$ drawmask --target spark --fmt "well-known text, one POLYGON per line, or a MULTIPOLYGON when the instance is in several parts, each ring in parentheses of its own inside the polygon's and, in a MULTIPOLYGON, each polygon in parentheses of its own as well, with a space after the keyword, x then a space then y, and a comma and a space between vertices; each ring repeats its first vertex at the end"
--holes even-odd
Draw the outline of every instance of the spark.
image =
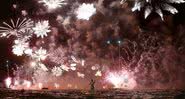
POLYGON ((48 35, 46 34, 52 30, 49 30, 50 26, 49 27, 49 22, 47 21, 40 21, 34 25, 36 26, 34 28, 33 26, 34 34, 38 37, 45 38, 43 37, 48 35))
POLYGON ((81 5, 80 6, 77 10, 76 12, 77 14, 77 18, 80 19, 89 20, 90 16, 91 17, 94 13, 95 15, 96 9, 93 4, 88 4, 84 3, 81 5))
POLYGON ((5 79, 5 84, 7 88, 10 88, 10 86, 12 82, 12 78, 8 77, 9 78, 5 79))
POLYGON ((102 76, 102 72, 99 70, 98 70, 95 75, 96 76, 102 77, 100 76, 102 76))
POLYGON ((18 37, 22 35, 22 33, 23 33, 28 30, 31 30, 33 26, 33 21, 30 19, 24 18, 22 21, 19 17, 15 23, 11 18, 10 22, 11 20, 11 24, 9 24, 5 22, 3 22, 3 25, 5 26, 1 26, 0 29, 0 36, 3 37, 10 38, 8 37, 13 36, 18 37))
POLYGON ((120 4, 124 4, 127 0, 121 0, 120 4))
POLYGON ((74 62, 79 63, 79 62, 76 58, 75 56, 71 56, 71 58, 74 62))
POLYGON ((33 61, 30 63, 31 67, 36 67, 37 63, 34 61, 33 61))
POLYGON ((39 66, 41 70, 46 71, 48 71, 48 67, 47 69, 46 65, 42 64, 44 63, 39 63, 38 66, 39 66))
POLYGON ((76 67, 78 65, 75 63, 70 64, 71 67, 76 67))
POLYGON ((76 70, 76 67, 71 67, 70 69, 74 71, 76 70))
POLYGON ((62 65, 60 66, 62 70, 67 71, 69 71, 70 68, 65 65, 62 65))
POLYGON ((28 12, 26 10, 22 10, 21 12, 23 16, 27 16, 28 14, 28 12))
POLYGON ((60 86, 59 84, 55 83, 54 85, 57 90, 60 86))
POLYGON ((64 1, 66 0, 40 0, 39 3, 43 3, 44 5, 48 7, 48 9, 53 10, 51 9, 55 9, 61 7, 62 7, 62 5, 68 4, 64 1))
POLYGON ((43 84, 42 83, 38 83, 39 90, 40 89, 44 88, 43 87, 43 84))
POLYGON ((85 64, 85 60, 82 60, 81 63, 82 66, 86 65, 85 64))

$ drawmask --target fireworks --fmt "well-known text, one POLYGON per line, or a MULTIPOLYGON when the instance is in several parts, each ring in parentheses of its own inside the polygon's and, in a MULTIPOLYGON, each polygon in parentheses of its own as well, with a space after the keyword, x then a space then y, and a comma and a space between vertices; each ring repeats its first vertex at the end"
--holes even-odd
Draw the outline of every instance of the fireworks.
POLYGON ((32 54, 32 58, 33 58, 39 61, 44 60, 46 59, 47 55, 47 51, 41 47, 41 48, 37 50, 32 54))
POLYGON ((106 78, 107 81, 114 85, 115 88, 132 89, 136 86, 136 82, 132 76, 126 71, 117 71, 115 72, 109 72, 106 78))
POLYGON ((62 75, 63 71, 61 68, 62 67, 57 67, 55 66, 52 70, 53 75, 56 76, 57 76, 57 77, 62 75))
POLYGON ((64 63, 66 59, 65 53, 66 51, 67 50, 63 49, 63 47, 59 47, 57 48, 53 50, 53 49, 48 51, 48 59, 52 62, 56 63, 57 64, 64 64, 64 63))
POLYGON ((76 12, 77 14, 77 18, 80 19, 89 20, 90 17, 94 14, 95 14, 96 10, 96 7, 95 9, 93 4, 86 4, 84 3, 81 5, 80 6, 76 12))
POLYGON ((25 52, 28 53, 29 45, 28 43, 22 40, 15 40, 14 44, 15 42, 15 45, 13 45, 13 50, 12 51, 15 55, 20 56, 22 56, 25 52))
POLYGON ((169 3, 184 3, 185 1, 183 0, 135 0, 135 4, 133 8, 132 7, 132 11, 136 11, 136 10, 140 11, 143 7, 145 9, 145 13, 144 16, 145 14, 145 19, 151 14, 153 10, 159 15, 160 15, 161 19, 164 20, 162 10, 164 10, 168 11, 173 14, 174 14, 178 13, 177 9, 170 5, 169 3))
POLYGON ((18 19, 15 23, 11 18, 10 22, 11 20, 11 24, 9 24, 5 22, 2 23, 6 26, 0 27, 0 35, 1 37, 5 37, 9 38, 10 36, 14 36, 18 37, 22 35, 22 33, 23 33, 28 30, 31 30, 33 26, 33 21, 30 19, 28 19, 24 18, 21 22, 21 20, 19 17, 18 19))
POLYGON ((22 85, 29 89, 31 86, 31 82, 27 80, 24 80, 22 85))
MULTIPOLYGON (((133 0, 127 3, 135 3, 132 11, 128 10, 130 5, 119 6, 129 0, 110 0, 108 4, 105 0, 98 0, 98 3, 95 7, 93 3, 81 3, 84 1, 62 0, 37 0, 42 4, 48 8, 48 10, 56 10, 51 13, 47 13, 45 9, 41 8, 37 8, 44 11, 43 13, 39 12, 31 13, 27 10, 17 11, 22 13, 22 17, 29 17, 29 15, 33 15, 33 20, 24 18, 22 21, 19 17, 15 22, 11 19, 9 24, 3 21, 3 25, 0 29, 0 36, 8 38, 13 36, 14 44, 11 49, 14 55, 21 56, 25 55, 26 57, 20 58, 26 60, 26 62, 18 68, 14 74, 13 78, 8 77, 5 81, 8 88, 19 89, 40 89, 44 86, 50 86, 50 85, 56 89, 67 86, 70 88, 74 88, 78 86, 80 88, 88 83, 89 78, 105 81, 106 88, 109 88, 109 84, 116 88, 129 89, 133 89, 139 86, 139 83, 146 81, 151 78, 153 82, 162 78, 156 76, 160 75, 159 71, 164 71, 159 67, 165 64, 166 60, 160 57, 164 55, 166 50, 161 48, 170 45, 164 45, 167 44, 160 41, 154 32, 150 35, 142 33, 137 28, 139 21, 135 20, 135 16, 130 12, 138 10, 139 11, 144 10, 144 14, 146 19, 153 11, 160 15, 160 16, 163 21, 163 15, 162 11, 165 10, 174 14, 178 13, 177 9, 170 5, 174 3, 184 3, 184 0, 133 0), (70 2, 71 4, 67 5, 66 8, 61 6, 69 3, 65 2, 70 2), (134 29, 128 28, 134 24, 134 29), (96 14, 96 10, 102 12, 96 14), (129 22, 124 22, 129 18, 129 22), (138 78, 143 77, 142 81, 138 78), (35 21, 34 19, 40 20, 42 21, 35 21), (124 9, 125 12, 119 11, 124 9), (92 20, 88 21, 93 16, 92 20), (114 69, 114 72, 110 71, 114 69), (132 35, 132 30, 134 31, 132 35)), ((14 5, 14 9, 18 7, 18 5, 14 5)), ((166 27, 160 30, 166 30, 166 27)), ((165 36, 161 38, 164 40, 165 36)), ((150 24, 146 25, 147 26, 151 26, 150 24)), ((19 10, 18 8, 13 10, 19 10)), ((84 0, 86 2, 90 2, 85 0, 84 0)), ((169 70, 164 72, 171 71, 169 70)), ((172 81, 173 79, 168 80, 172 81)))
POLYGON ((49 27, 49 22, 47 21, 41 21, 37 23, 36 24, 34 28, 33 26, 34 34, 38 37, 44 38, 43 37, 48 35, 46 34, 52 30, 49 30, 50 26, 49 27))
POLYGON ((65 4, 66 4, 65 0, 40 0, 39 2, 44 4, 44 5, 48 7, 48 9, 55 9, 60 7, 65 4))
POLYGON ((48 69, 44 64, 40 63, 37 65, 41 68, 40 69, 46 72, 48 71, 48 69))

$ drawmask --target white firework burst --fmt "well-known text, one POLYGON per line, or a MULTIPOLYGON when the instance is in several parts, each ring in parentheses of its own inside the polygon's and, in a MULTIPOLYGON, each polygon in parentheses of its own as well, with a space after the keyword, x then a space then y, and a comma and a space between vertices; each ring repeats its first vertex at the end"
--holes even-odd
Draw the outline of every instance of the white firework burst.
POLYGON ((47 56, 47 50, 46 50, 41 47, 41 48, 37 50, 32 54, 32 58, 38 60, 38 61, 45 60, 47 56))
POLYGON ((167 11, 173 14, 179 13, 178 12, 178 10, 174 7, 171 5, 170 4, 174 3, 178 4, 183 3, 185 2, 184 0, 135 0, 135 4, 133 8, 132 7, 132 11, 136 11, 136 10, 140 11, 143 7, 144 9, 144 13, 145 19, 154 11, 160 16, 162 20, 164 20, 163 15, 162 9, 163 10, 167 11))
POLYGON ((1 37, 5 37, 9 38, 10 36, 14 36, 18 37, 22 35, 22 33, 23 33, 27 30, 31 30, 33 26, 33 22, 34 23, 31 19, 24 18, 22 21, 19 17, 15 23, 11 18, 10 22, 11 20, 11 24, 9 24, 5 22, 3 22, 4 26, 1 26, 0 29, 0 35, 1 37))
POLYGON ((62 5, 66 4, 66 1, 64 0, 40 0, 39 3, 43 3, 44 5, 48 7, 48 9, 55 9, 61 7, 62 7, 62 5))
POLYGON ((77 18, 80 19, 89 20, 89 19, 92 15, 96 13, 96 9, 93 4, 88 4, 84 3, 81 5, 80 6, 77 10, 76 12, 77 14, 77 18))
POLYGON ((14 44, 15 42, 15 45, 13 45, 13 50, 12 51, 15 55, 20 56, 22 56, 24 54, 24 50, 25 52, 28 48, 29 50, 29 43, 25 42, 27 41, 21 40, 15 40, 14 44))
POLYGON ((47 21, 38 21, 40 22, 36 23, 34 29, 33 27, 34 33, 37 37, 39 37, 43 38, 43 37, 48 35, 46 34, 52 30, 49 30, 50 26, 49 27, 49 22, 47 21))

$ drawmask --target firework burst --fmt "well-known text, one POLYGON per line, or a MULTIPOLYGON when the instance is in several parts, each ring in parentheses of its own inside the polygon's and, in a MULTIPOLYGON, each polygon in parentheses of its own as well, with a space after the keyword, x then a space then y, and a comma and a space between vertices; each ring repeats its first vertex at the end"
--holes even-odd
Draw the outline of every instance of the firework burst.
POLYGON ((39 3, 43 3, 44 5, 48 7, 48 9, 55 9, 61 7, 62 7, 62 5, 66 4, 65 0, 42 0, 40 1, 39 2, 39 3))
POLYGON ((22 56, 23 55, 25 51, 29 49, 29 43, 23 40, 15 40, 14 44, 15 42, 15 45, 13 45, 13 50, 12 51, 15 55, 20 56, 22 56))
POLYGON ((52 30, 49 30, 50 26, 49 27, 49 22, 47 21, 41 21, 37 23, 36 23, 34 28, 33 26, 34 34, 38 37, 45 38, 43 37, 48 35, 46 34, 52 30))
POLYGON ((154 10, 159 16, 160 14, 161 19, 164 20, 163 15, 162 9, 163 10, 168 11, 173 14, 179 13, 178 12, 178 10, 174 7, 171 5, 169 4, 172 3, 177 3, 175 4, 179 3, 177 4, 184 3, 185 1, 183 0, 135 0, 135 4, 133 8, 132 7, 132 11, 136 11, 137 9, 139 12, 142 8, 146 9, 144 10, 145 14, 144 13, 145 17, 145 20, 154 10))
POLYGON ((115 88, 131 89, 132 89, 136 86, 136 82, 129 72, 125 71, 118 71, 116 72, 109 72, 106 78, 106 79, 109 83, 113 84, 115 88))
POLYGON ((28 30, 31 30, 33 26, 33 21, 30 19, 24 18, 22 21, 19 17, 18 19, 15 23, 11 18, 10 22, 11 20, 11 24, 9 24, 5 22, 3 22, 4 26, 1 26, 0 29, 0 35, 1 37, 5 37, 9 38, 11 36, 21 37, 20 36, 22 37, 22 33, 23 33, 28 30))
POLYGON ((90 16, 91 17, 94 13, 95 15, 96 9, 93 4, 86 4, 84 3, 81 5, 80 6, 76 12, 77 14, 77 18, 80 19, 89 20, 90 16))
POLYGON ((63 71, 61 68, 62 67, 56 67, 56 66, 51 70, 53 74, 53 75, 57 77, 62 75, 63 71))
POLYGON ((32 58, 38 60, 38 61, 45 60, 47 56, 47 50, 46 50, 41 47, 41 48, 33 52, 35 53, 32 54, 32 58))

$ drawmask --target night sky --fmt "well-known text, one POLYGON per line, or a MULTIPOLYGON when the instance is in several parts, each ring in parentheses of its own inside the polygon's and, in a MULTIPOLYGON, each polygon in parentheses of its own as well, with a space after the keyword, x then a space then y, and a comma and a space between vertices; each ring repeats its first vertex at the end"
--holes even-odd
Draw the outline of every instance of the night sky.
MULTIPOLYGON (((74 6, 72 0, 68 0, 71 4, 59 9, 55 12, 47 13, 47 9, 36 1, 38 0, 0 0, 0 24, 5 21, 5 22, 9 22, 10 18, 15 19, 19 17, 24 17, 20 14, 22 10, 26 10, 28 13, 27 17, 31 18, 34 20, 39 20, 41 19, 50 20, 50 25, 57 28, 59 32, 55 38, 57 39, 55 43, 57 47, 64 46, 65 50, 70 50, 70 46, 75 47, 75 55, 83 58, 87 58, 87 60, 93 59, 89 64, 95 63, 100 61, 94 59, 102 60, 106 63, 112 60, 109 55, 111 50, 115 59, 118 60, 118 50, 117 41, 123 41, 127 39, 134 41, 134 40, 138 43, 142 42, 137 37, 140 31, 148 35, 152 35, 156 34, 159 39, 154 46, 158 49, 162 48, 157 46, 159 42, 164 47, 164 51, 158 59, 159 61, 163 57, 165 62, 160 63, 166 65, 161 67, 156 65, 157 71, 161 73, 161 74, 156 73, 155 77, 156 76, 163 75, 158 78, 147 76, 147 74, 153 74, 152 70, 148 67, 140 67, 144 70, 146 69, 149 71, 145 74, 141 75, 139 74, 140 70, 137 66, 133 66, 127 67, 134 71, 137 68, 139 72, 137 72, 133 75, 138 75, 137 80, 138 83, 142 83, 138 88, 142 88, 145 84, 148 85, 154 85, 148 88, 156 88, 154 84, 158 84, 157 79, 160 83, 165 84, 173 83, 172 79, 173 80, 177 77, 177 83, 174 84, 179 84, 178 88, 185 88, 183 75, 185 74, 185 4, 171 4, 178 9, 179 13, 175 15, 173 15, 168 12, 163 11, 164 13, 164 20, 163 22, 156 13, 152 13, 147 19, 144 19, 143 11, 130 12, 130 7, 134 4, 128 4, 125 8, 125 5, 120 7, 120 6, 109 7, 114 0, 104 0, 103 5, 104 9, 100 9, 96 14, 91 17, 89 21, 77 20, 74 14, 65 14, 68 12, 73 8, 70 8, 74 6), (58 24, 55 20, 58 14, 63 15, 66 17, 71 15, 72 24, 66 28, 58 24), (69 44, 70 40, 72 43, 75 38, 80 43, 79 45, 74 43, 69 44), (13 8, 13 4, 17 4, 17 9, 13 8), (90 37, 96 32, 97 37, 90 37), (80 32, 79 35, 75 34, 73 35, 72 32, 76 33, 80 32), (86 51, 82 50, 83 47, 87 49, 86 51), (107 41, 110 41, 110 48, 107 41), (104 33, 97 34, 102 31, 104 33), (106 13, 102 14, 101 11, 106 13), (44 14, 41 14, 42 10, 44 14), (167 62, 173 62, 170 64, 167 62), (181 71, 178 73, 179 70, 183 70, 181 71), (145 81, 146 79, 146 83, 143 83, 145 81), (75 35, 78 37, 73 36, 75 35)), ((26 64, 28 59, 26 56, 17 56, 12 53, 12 48, 14 37, 7 38, 0 38, 0 81, 3 82, 7 75, 6 62, 9 59, 9 65, 11 68, 11 70, 16 67, 16 63, 18 65, 26 64)), ((49 36, 43 39, 34 37, 31 42, 31 46, 39 46, 41 45, 48 49, 49 42, 50 40, 50 36, 55 35, 53 32, 49 36), (41 41, 44 41, 48 44, 44 45, 36 43, 41 41)), ((77 0, 80 4, 85 3, 89 3, 98 2, 98 0, 77 0)), ((112 65, 114 62, 110 63, 113 67, 109 67, 110 70, 118 70, 119 66, 116 63, 112 65)), ((57 64, 52 61, 47 60, 43 62, 51 68, 50 64, 57 64)), ((124 52, 121 52, 121 54, 126 61, 126 56, 124 52)), ((143 51, 139 50, 137 56, 136 60, 142 52, 143 51)), ((169 84, 170 88, 176 88, 176 85, 172 87, 169 84)), ((66 79, 70 79, 70 76, 66 76, 66 79)), ((87 70, 80 69, 81 72, 87 70)), ((89 79, 83 81, 87 83, 89 79)), ((69 74, 74 77, 73 73, 69 74)), ((154 55, 160 51, 156 51, 154 55)), ((99 63, 104 64, 102 61, 99 63)), ((74 80, 78 83, 77 79, 74 80)), ((73 53, 72 51, 67 53, 73 53)), ((133 57, 131 54, 129 57, 133 57)), ((11 77, 13 74, 11 71, 11 77)), ((107 73, 105 71, 105 76, 107 73)), ((124 45, 120 47, 124 47, 124 45)))

